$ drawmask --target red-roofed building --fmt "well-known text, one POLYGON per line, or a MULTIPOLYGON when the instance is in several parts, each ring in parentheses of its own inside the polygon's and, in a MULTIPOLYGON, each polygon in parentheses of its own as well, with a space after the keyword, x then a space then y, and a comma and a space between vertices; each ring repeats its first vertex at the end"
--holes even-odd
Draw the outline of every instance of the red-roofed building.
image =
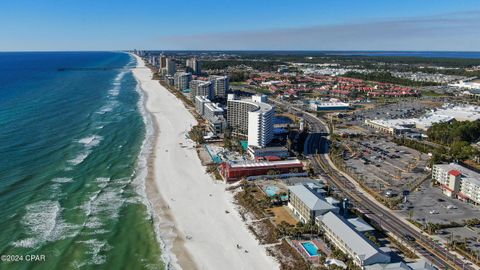
POLYGON ((276 174, 297 173, 303 172, 303 163, 297 159, 292 160, 266 161, 230 161, 222 163, 220 167, 220 172, 223 177, 226 181, 232 181, 241 179, 243 177, 263 175, 272 174, 272 173, 276 174))
POLYGON ((457 170, 450 170, 449 173, 451 175, 456 176, 454 177, 461 176, 461 172, 460 172, 457 170))

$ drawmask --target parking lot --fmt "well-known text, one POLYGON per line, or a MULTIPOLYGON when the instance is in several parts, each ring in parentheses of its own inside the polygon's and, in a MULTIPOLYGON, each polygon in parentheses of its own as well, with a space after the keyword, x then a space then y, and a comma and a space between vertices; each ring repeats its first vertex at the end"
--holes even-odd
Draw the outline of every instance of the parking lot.
POLYGON ((387 197, 392 197, 397 195, 401 195, 404 190, 410 190, 424 180, 429 173, 425 171, 428 161, 428 156, 417 151, 403 146, 399 146, 382 138, 371 138, 368 140, 351 140, 347 142, 347 148, 350 150, 351 156, 344 156, 344 160, 348 171, 352 174, 356 175, 358 179, 371 188, 381 194, 387 197))
POLYGON ((411 193, 407 198, 407 203, 403 209, 402 214, 422 224, 432 223, 437 224, 448 224, 452 222, 456 222, 460 223, 467 220, 480 217, 480 208, 471 204, 463 202, 453 198, 448 197, 437 187, 432 187, 430 181, 427 181, 422 184, 419 190, 411 193))

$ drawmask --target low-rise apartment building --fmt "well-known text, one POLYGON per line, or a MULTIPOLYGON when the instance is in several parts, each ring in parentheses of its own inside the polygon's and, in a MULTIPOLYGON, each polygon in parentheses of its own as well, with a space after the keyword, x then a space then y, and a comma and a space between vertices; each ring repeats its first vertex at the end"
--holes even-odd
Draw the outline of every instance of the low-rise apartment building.
POLYGON ((444 194, 450 197, 454 197, 466 201, 472 202, 476 204, 480 204, 480 173, 477 172, 455 163, 451 163, 449 164, 434 164, 432 171, 432 179, 440 184, 444 194))
POLYGON ((380 264, 388 264, 391 260, 390 256, 381 251, 378 247, 364 236, 356 231, 350 224, 337 215, 331 212, 329 212, 324 215, 317 218, 317 221, 325 232, 325 236, 338 248, 350 257, 356 265, 362 268, 369 265, 380 264))
POLYGON ((289 199, 288 206, 301 222, 306 223, 315 223, 315 218, 328 212, 332 211, 337 213, 339 212, 339 208, 330 204, 323 198, 324 190, 314 185, 302 184, 291 186, 288 188, 289 194, 289 199))

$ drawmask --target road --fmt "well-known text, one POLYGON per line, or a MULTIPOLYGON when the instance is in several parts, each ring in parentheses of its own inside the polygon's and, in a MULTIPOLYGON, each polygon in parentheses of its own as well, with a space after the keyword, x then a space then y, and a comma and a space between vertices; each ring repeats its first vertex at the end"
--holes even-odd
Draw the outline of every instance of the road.
POLYGON ((360 211, 386 231, 391 233, 398 239, 404 239, 405 235, 411 235, 416 241, 402 241, 405 243, 440 269, 456 269, 475 270, 470 266, 465 264, 465 262, 458 258, 426 235, 407 224, 401 219, 362 190, 357 183, 348 178, 340 171, 335 166, 331 161, 328 154, 329 136, 323 136, 329 133, 328 125, 314 115, 292 106, 287 105, 277 100, 272 100, 275 104, 303 113, 304 119, 309 125, 311 134, 306 140, 304 152, 308 155, 316 172, 324 176, 327 181, 334 185, 350 199, 360 211))

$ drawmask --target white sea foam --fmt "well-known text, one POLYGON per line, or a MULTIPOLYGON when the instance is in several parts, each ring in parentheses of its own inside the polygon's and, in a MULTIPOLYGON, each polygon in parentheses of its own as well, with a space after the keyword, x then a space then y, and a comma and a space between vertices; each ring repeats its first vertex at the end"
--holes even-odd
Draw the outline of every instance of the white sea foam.
POLYGON ((16 241, 12 243, 13 246, 17 247, 34 248, 48 241, 55 241, 75 236, 78 232, 79 226, 74 224, 68 224, 60 216, 61 209, 59 201, 47 200, 30 204, 26 206, 26 212, 21 222, 28 237, 16 241))
POLYGON ((115 78, 113 84, 112 82, 113 86, 114 87, 109 90, 109 95, 114 97, 119 95, 121 85, 121 81, 126 73, 127 72, 120 72, 115 78))
POLYGON ((77 243, 81 243, 85 245, 90 250, 86 253, 91 255, 91 259, 85 264, 93 265, 97 265, 104 264, 106 261, 106 255, 101 254, 111 249, 111 246, 105 241, 100 240, 96 239, 88 239, 90 240, 81 241, 77 241, 77 243))
POLYGON ((91 148, 96 146, 100 143, 103 138, 102 136, 96 135, 92 135, 78 140, 78 142, 84 145, 88 148, 91 148))
POLYGON ((142 116, 146 130, 145 137, 143 141, 136 167, 135 177, 132 182, 135 190, 139 195, 141 203, 146 206, 149 220, 151 217, 154 222, 154 229, 157 241, 161 247, 162 251, 162 261, 167 265, 169 265, 176 260, 176 258, 172 251, 173 244, 173 240, 176 236, 172 229, 165 228, 165 222, 161 222, 158 218, 154 218, 155 214, 152 206, 146 195, 146 186, 145 182, 148 175, 148 158, 150 157, 153 150, 154 136, 154 128, 152 116, 145 108, 145 94, 140 85, 140 81, 135 77, 137 84, 136 90, 140 96, 137 106, 142 116))
POLYGON ((90 150, 86 150, 86 151, 80 153, 74 158, 67 161, 69 163, 74 166, 77 165, 81 163, 88 157, 91 152, 90 150))
POLYGON ((84 211, 87 219, 84 225, 85 228, 94 229, 99 229, 104 225, 101 219, 117 219, 119 214, 120 208, 127 202, 127 199, 123 197, 124 188, 129 182, 127 178, 115 179, 114 180, 104 177, 100 177, 95 179, 96 184, 100 189, 94 192, 89 198, 81 207, 84 211))
POLYGON ((59 183, 68 183, 73 182, 73 179, 72 178, 62 177, 58 177, 60 178, 55 178, 51 180, 52 182, 59 183))
POLYGON ((88 136, 78 140, 77 142, 81 144, 86 148, 81 152, 74 158, 67 161, 70 164, 74 166, 79 164, 83 162, 90 154, 92 151, 91 149, 97 146, 102 141, 103 137, 99 135, 90 135, 88 136))

